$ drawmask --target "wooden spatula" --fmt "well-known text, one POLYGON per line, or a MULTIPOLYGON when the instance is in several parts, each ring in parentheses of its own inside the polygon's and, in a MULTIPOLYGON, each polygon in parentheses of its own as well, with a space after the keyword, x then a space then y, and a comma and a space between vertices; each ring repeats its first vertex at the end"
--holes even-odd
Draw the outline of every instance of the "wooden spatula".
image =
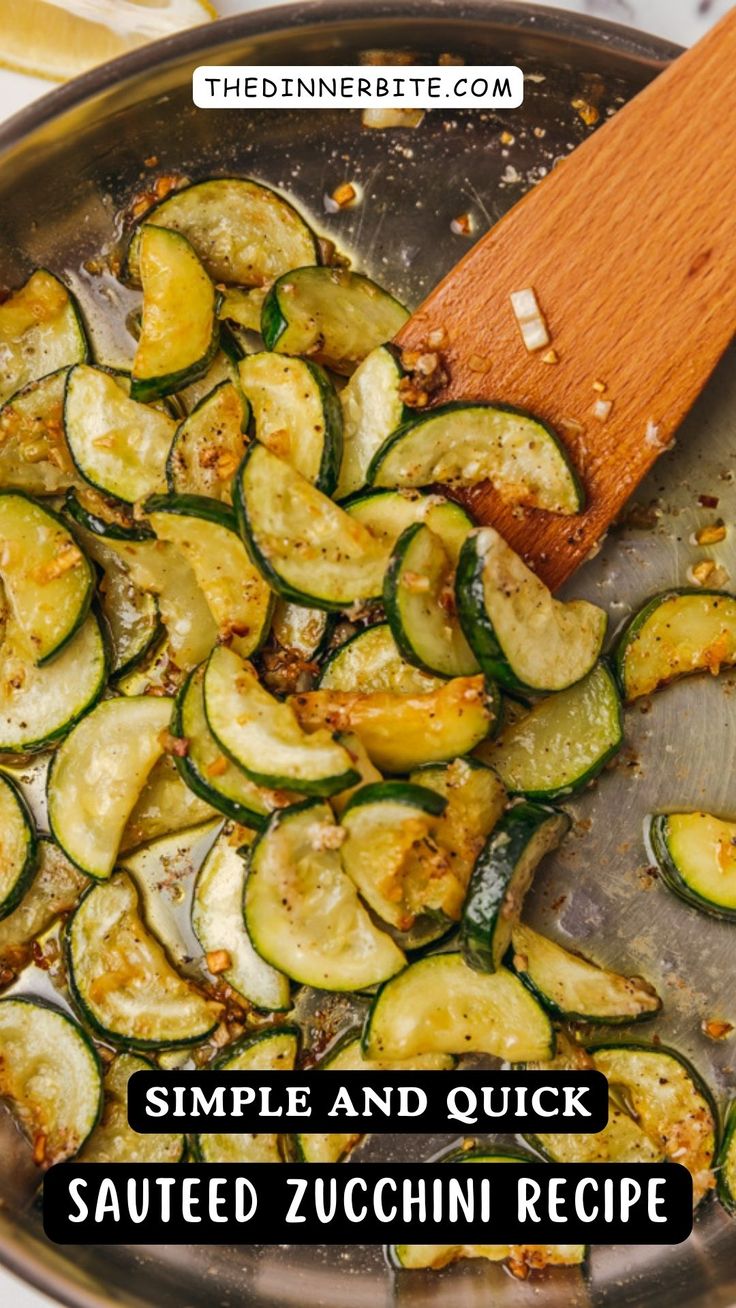
POLYGON ((567 445, 587 491, 587 508, 578 517, 563 517, 537 510, 513 511, 487 483, 473 490, 469 498, 479 521, 493 523, 549 585, 557 588, 587 556, 677 429, 736 331, 736 8, 559 165, 476 244, 412 316, 397 338, 403 348, 420 349, 434 330, 445 329, 449 383, 434 399, 500 400, 531 410, 552 424, 567 445), (509 300, 512 292, 534 289, 559 363, 543 362, 548 349, 527 352, 509 300))

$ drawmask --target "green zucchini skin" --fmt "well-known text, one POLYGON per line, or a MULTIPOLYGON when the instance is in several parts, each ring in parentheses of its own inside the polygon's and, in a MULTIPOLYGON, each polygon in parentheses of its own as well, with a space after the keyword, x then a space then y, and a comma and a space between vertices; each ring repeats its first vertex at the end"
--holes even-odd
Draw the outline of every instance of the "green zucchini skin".
POLYGON ((731 1216, 736 1216, 736 1189, 734 1185, 736 1181, 736 1099, 729 1104, 726 1112, 722 1139, 716 1161, 717 1183, 717 1194, 722 1205, 731 1216))
MULTIPOLYGON (((427 548, 433 537, 430 529, 424 523, 418 522, 406 528, 396 543, 384 577, 383 594, 384 607, 391 631, 400 653, 405 660, 434 676, 442 677, 472 675, 479 670, 479 665, 460 628, 456 616, 445 611, 441 606, 439 579, 436 574, 432 579, 423 574, 430 585, 426 597, 427 608, 424 613, 413 611, 412 596, 405 591, 405 585, 413 566, 415 545, 427 548), (440 634, 436 629, 436 617, 441 620, 440 634), (434 644, 432 637, 439 634, 440 639, 434 644)), ((445 582, 451 577, 451 561, 441 541, 438 537, 432 548, 438 557, 445 556, 447 571, 440 575, 445 582)))
POLYGON ((728 921, 736 921, 736 909, 715 903, 697 892, 690 884, 674 858, 668 842, 669 814, 659 814, 651 817, 647 831, 647 838, 662 879, 669 890, 690 907, 717 919, 728 921))
MULTIPOLYGON (((604 1026, 620 1026, 650 1020, 657 1016, 661 1008, 661 1001, 651 987, 645 984, 647 995, 651 994, 652 1002, 650 1007, 640 1008, 638 1012, 624 1012, 622 1008, 619 1015, 608 1014, 602 1015, 601 1011, 592 1011, 558 1004, 548 991, 553 987, 544 988, 538 975, 534 978, 528 940, 529 928, 522 928, 522 936, 526 934, 527 946, 519 945, 516 927, 512 937, 512 944, 506 957, 506 963, 556 1020, 583 1022, 604 1026), (520 965, 516 950, 527 955, 526 965, 520 965)), ((571 956, 574 961, 583 963, 600 973, 602 982, 611 975, 606 968, 594 964, 582 955, 577 953, 571 956)), ((562 946, 557 946, 565 955, 571 954, 562 946)), ((554 941, 545 941, 546 944, 557 945, 554 941)), ((622 980, 620 974, 614 974, 617 980, 622 980)), ((565 959, 560 964, 560 969, 565 966, 565 959)), ((631 978, 634 982, 640 978, 631 978)))
MULTIPOLYGON (((685 586, 687 587, 674 587, 651 597, 632 617, 625 625, 618 638, 613 655, 613 665, 624 701, 630 701, 632 697, 629 692, 631 688, 627 683, 627 671, 626 666, 627 656, 634 642, 657 609, 666 602, 681 597, 696 595, 702 598, 711 597, 736 602, 736 596, 726 591, 710 589, 703 587, 685 586)), ((696 667, 691 670, 693 674, 702 670, 696 667)), ((670 684, 666 681, 661 685, 670 684)))
POLYGON ((261 334, 267 349, 292 354, 314 353, 315 360, 346 376, 376 347, 395 335, 408 316, 407 311, 392 295, 363 274, 341 269, 307 266, 287 272, 275 280, 264 301, 261 312, 261 334), (355 305, 353 318, 363 311, 362 327, 364 334, 359 354, 350 344, 350 334, 341 324, 336 328, 325 316, 323 305, 325 287, 329 292, 327 299, 346 299, 355 305), (320 328, 311 339, 304 339, 285 343, 284 339, 293 325, 299 337, 299 319, 305 317, 304 306, 294 302, 292 318, 282 298, 288 287, 291 292, 306 285, 312 297, 311 311, 307 316, 312 325, 320 328), (315 351, 310 348, 316 340, 319 346, 315 351), (366 313, 366 300, 370 307, 370 313, 366 313))
POLYGON ((343 811, 343 817, 349 812, 365 805, 386 802, 401 803, 435 816, 441 816, 447 805, 447 800, 438 792, 419 785, 397 780, 376 782, 361 786, 349 799, 343 811))
MULTIPOLYGON (((0 753, 15 754, 35 754, 62 740, 80 720, 84 716, 96 705, 103 693, 109 677, 109 653, 99 621, 94 611, 88 614, 87 623, 94 625, 99 645, 99 655, 98 674, 95 684, 90 688, 87 699, 80 705, 74 708, 69 716, 54 729, 34 738, 26 739, 16 744, 0 738, 0 753)), ((81 637, 83 628, 76 634, 81 637)), ((63 650, 62 657, 70 651, 63 650)), ((44 670, 53 670, 53 662, 49 668, 44 670)))
POLYGON ((17 870, 14 882, 0 904, 0 920, 10 915, 22 900, 34 877, 38 863, 38 849, 37 834, 33 817, 24 797, 19 788, 6 774, 0 772, 0 788, 7 790, 10 803, 14 806, 21 824, 25 846, 24 856, 17 870))
POLYGON ((237 526, 234 515, 227 505, 210 497, 192 494, 172 493, 159 493, 147 497, 143 510, 148 514, 160 512, 200 518, 229 530, 237 535, 237 526))
POLYGON ((520 914, 524 897, 530 885, 537 864, 546 853, 558 844, 571 826, 571 820, 567 814, 554 807, 525 802, 510 808, 490 835, 475 864, 463 910, 460 929, 461 946, 465 962, 480 972, 494 972, 500 966, 508 946, 512 929, 520 914))
POLYGON ((135 521, 128 527, 114 520, 105 518, 100 514, 84 505, 78 497, 74 488, 70 488, 66 494, 64 502, 64 513, 80 526, 100 537, 122 541, 151 540, 156 537, 153 531, 146 522, 135 521))

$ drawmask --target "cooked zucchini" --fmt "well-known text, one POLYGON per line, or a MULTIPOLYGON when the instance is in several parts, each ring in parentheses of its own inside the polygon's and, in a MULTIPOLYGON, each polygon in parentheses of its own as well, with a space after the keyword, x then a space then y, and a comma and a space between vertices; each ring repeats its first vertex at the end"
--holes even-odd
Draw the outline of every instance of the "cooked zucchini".
POLYGON ((401 385, 404 375, 398 351, 390 345, 380 344, 367 355, 357 368, 340 395, 343 413, 343 454, 336 494, 341 499, 364 486, 371 459, 387 438, 408 416, 401 395, 401 385))
POLYGON ((173 969, 158 939, 147 928, 141 916, 138 893, 127 872, 116 872, 108 881, 90 887, 70 919, 66 931, 68 975, 71 994, 85 1020, 104 1039, 113 1044, 138 1049, 192 1045, 205 1039, 217 1026, 223 1007, 207 998, 173 969))
POLYGON ((447 764, 425 766, 412 773, 409 779, 413 783, 436 790, 447 802, 443 813, 436 818, 433 829, 435 839, 439 846, 448 853, 454 873, 463 886, 467 887, 477 858, 504 810, 506 799, 505 789, 493 771, 471 758, 458 758, 447 764))
POLYGON ((87 555, 102 571, 102 577, 98 590, 98 599, 110 644, 110 674, 114 677, 122 676, 140 663, 166 636, 156 596, 136 586, 121 555, 110 547, 105 538, 80 525, 70 514, 73 524, 73 533, 87 555))
POLYGON ((155 538, 151 528, 135 511, 133 506, 103 493, 87 484, 81 482, 67 491, 64 501, 63 510, 65 517, 77 526, 109 542, 127 542, 150 541, 155 538))
POLYGON ((557 943, 541 935, 519 922, 512 930, 513 968, 521 979, 555 1017, 576 1021, 605 1024, 630 1023, 655 1016, 661 1007, 661 1001, 654 988, 640 977, 628 977, 597 966, 577 953, 572 953, 557 943))
POLYGON ((437 535, 426 525, 418 523, 407 528, 396 544, 384 578, 383 594, 385 611, 398 649, 407 661, 432 674, 449 677, 471 675, 479 669, 479 664, 466 639, 457 617, 454 589, 456 559, 452 558, 437 535))
POLYGON ((344 748, 334 740, 330 732, 316 727, 308 732, 302 730, 294 710, 289 704, 279 702, 262 687, 253 669, 230 650, 220 645, 212 653, 207 665, 204 681, 205 710, 209 727, 224 753, 257 784, 311 794, 329 795, 347 787, 359 779, 344 748))
POLYGON ((558 846, 572 824, 567 814, 546 806, 526 802, 515 805, 506 812, 490 835, 475 864, 463 910, 460 935, 464 958, 470 966, 484 972, 495 972, 500 966, 511 940, 512 932, 519 920, 525 897, 531 886, 537 867, 546 854, 558 846))
POLYGON ((94 578, 90 564, 59 517, 21 492, 4 490, 0 495, 0 575, 5 593, 16 623, 25 637, 36 664, 40 666, 53 659, 77 632, 86 618, 92 594, 94 578))
POLYGON ((71 910, 83 889, 88 883, 83 874, 70 863, 54 843, 46 836, 38 841, 37 867, 28 887, 16 908, 0 922, 0 988, 10 984, 31 960, 34 941, 60 916, 71 910))
POLYGON ((66 443, 63 426, 63 405, 68 368, 61 368, 47 376, 29 382, 0 407, 0 485, 6 489, 20 490, 37 496, 56 495, 74 484, 77 474, 66 443))
POLYGON ((415 489, 398 491, 388 490, 369 490, 351 497, 343 506, 348 514, 367 528, 385 546, 387 557, 391 553, 401 535, 412 525, 422 523, 440 538, 450 557, 456 561, 463 542, 475 524, 473 519, 465 508, 456 502, 436 493, 415 489))
POLYGON ((736 662, 736 597, 722 591, 711 591, 700 588, 667 591, 651 599, 629 622, 620 638, 616 652, 616 668, 624 697, 628 702, 649 694, 679 677, 706 670, 714 674, 736 662))
POLYGON ((33 273, 24 286, 9 297, 0 307, 0 404, 4 402, 29 383, 67 366, 82 362, 88 357, 88 343, 79 310, 72 295, 58 278, 44 268, 33 273))
POLYGON ((245 455, 232 487, 240 530, 253 561, 278 594, 286 599, 325 610, 346 608, 359 601, 380 597, 388 552, 371 533, 264 446, 256 441, 245 455))
POLYGON ((243 915, 243 900, 246 875, 245 851, 233 843, 238 833, 225 828, 206 857, 196 880, 192 908, 192 927, 206 956, 224 952, 230 961, 219 975, 244 1000, 263 1011, 287 1010, 291 1007, 289 983, 287 977, 273 968, 256 953, 246 930, 243 915))
POLYGON ((402 659, 388 623, 377 623, 358 632, 334 650, 324 662, 318 684, 321 689, 365 693, 384 691, 399 695, 423 694, 436 690, 443 684, 440 679, 429 675, 402 659))
POLYGON ((119 848, 121 855, 164 836, 183 831, 221 817, 215 808, 194 792, 182 779, 177 769, 175 756, 164 754, 153 766, 126 823, 120 841, 119 848))
POLYGON ((244 898, 246 926, 254 946, 262 957, 298 983, 335 991, 356 991, 375 986, 402 968, 405 956, 388 935, 376 927, 360 902, 355 887, 342 868, 339 850, 343 834, 327 804, 314 799, 273 814, 265 830, 252 845, 244 898))
POLYGON ((119 1053, 105 1072, 103 1084, 104 1102, 101 1119, 86 1141, 76 1160, 83 1163, 130 1163, 169 1164, 179 1162, 185 1154, 185 1138, 180 1134, 139 1134, 128 1125, 127 1108, 127 1090, 129 1078, 137 1071, 156 1070, 153 1063, 137 1054, 119 1053))
POLYGON ((551 1057, 554 1051, 554 1033, 549 1017, 517 977, 502 967, 493 974, 481 973, 467 966, 460 953, 428 955, 409 965, 381 988, 370 1011, 363 1037, 363 1049, 369 1058, 409 1059, 420 1054, 437 1053, 462 1054, 476 1052, 497 1056, 511 1063, 551 1057))
POLYGON ((74 463, 82 477, 94 487, 126 503, 132 504, 164 486, 166 462, 176 427, 175 422, 167 413, 140 403, 126 395, 115 375, 86 365, 81 365, 68 372, 64 405, 64 425, 66 438, 74 463))
POLYGON ((246 356, 239 366, 240 385, 251 406, 257 439, 325 494, 330 495, 336 486, 342 452, 342 411, 334 386, 323 369, 314 363, 276 353, 262 352, 246 356))
POLYGON ((458 614, 463 631, 484 673, 512 691, 560 691, 582 679, 596 664, 608 624, 605 611, 585 600, 559 602, 494 529, 486 526, 471 533, 463 545, 458 563, 456 586, 458 614))
POLYGON ((216 353, 219 342, 219 321, 217 315, 217 292, 193 248, 181 233, 156 225, 144 225, 139 232, 138 263, 143 292, 142 324, 131 375, 131 399, 147 403, 181 389, 206 373, 216 353))
POLYGON ((376 487, 418 487, 441 483, 472 485, 489 479, 502 497, 512 503, 564 514, 577 514, 584 508, 584 493, 563 445, 551 427, 529 413, 503 405, 458 402, 447 404, 412 416, 387 438, 371 460, 366 480, 376 487))
POLYGON ((614 1099, 609 1099, 609 1115, 607 1125, 599 1132, 582 1134, 570 1133, 545 1133, 525 1138, 550 1161, 560 1163, 616 1163, 620 1164, 655 1163, 663 1161, 663 1153, 630 1115, 614 1099))
POLYGON ((64 736, 101 695, 105 685, 107 669, 105 648, 98 623, 93 615, 89 614, 78 632, 50 664, 37 667, 24 635, 13 620, 8 620, 0 649, 0 753, 28 753, 43 748, 64 736))
POLYGON ((736 920, 736 824, 703 812, 657 815, 651 818, 648 832, 650 844, 663 879, 668 888, 693 907, 716 917, 736 920))
POLYGON ((102 1107, 102 1079, 99 1061, 93 1044, 81 1027, 66 1014, 40 1001, 23 996, 0 1000, 0 1095, 7 1100, 33 1149, 33 1161, 46 1168, 75 1154, 97 1123, 102 1107))
POLYGON ((623 721, 620 700, 614 679, 604 663, 599 663, 588 676, 568 689, 545 698, 504 727, 498 740, 483 743, 478 751, 484 762, 492 766, 511 794, 522 794, 532 799, 551 800, 577 792, 587 785, 619 750, 623 742, 623 721))
POLYGON ((387 292, 366 276, 341 268, 317 267, 300 267, 285 273, 274 282, 263 304, 261 318, 261 334, 267 349, 291 355, 306 355, 340 374, 349 375, 376 347, 393 338, 408 318, 407 310, 387 292))
MULTIPOLYGON (((215 976, 206 969, 199 944, 191 926, 191 897, 196 875, 223 826, 218 814, 208 821, 187 829, 165 834, 121 855, 120 868, 129 874, 140 898, 139 913, 147 929, 162 947, 170 964, 186 978, 209 993, 218 989, 215 976)), ((249 834, 244 831, 242 840, 249 834)))
POLYGON ((220 319, 228 322, 231 326, 242 327, 245 331, 260 334, 262 306, 268 292, 268 286, 256 286, 248 289, 236 286, 224 288, 218 312, 220 319))
POLYGON ((334 619, 323 610, 309 608, 288 601, 278 600, 275 605, 271 629, 271 634, 282 648, 293 651, 305 660, 310 661, 317 658, 328 643, 334 624, 334 619))
POLYGON ((226 503, 231 503, 231 483, 247 444, 245 433, 249 417, 249 407, 238 389, 226 379, 217 385, 196 404, 176 430, 167 458, 166 473, 169 491, 184 494, 204 495, 226 503))
POLYGON ((382 691, 364 693, 323 689, 294 696, 290 700, 300 722, 310 732, 324 726, 331 730, 352 731, 361 739, 373 763, 383 771, 402 774, 426 763, 444 761, 468 753, 492 730, 498 711, 498 692, 485 684, 482 677, 454 678, 429 693, 398 694, 382 691))
POLYGON ((716 1164, 718 1197, 726 1210, 733 1215, 736 1211, 736 1101, 732 1101, 728 1108, 726 1115, 723 1136, 716 1164))
POLYGON ((32 880, 36 869, 38 856, 35 827, 32 817, 19 789, 6 775, 0 773, 0 919, 6 918, 17 908, 32 880))
POLYGON ((57 753, 50 768, 47 785, 49 821, 53 835, 68 857, 89 876, 104 880, 112 872, 124 828, 152 768, 164 751, 163 735, 169 726, 172 703, 170 699, 155 697, 128 697, 104 701, 75 727, 57 753))
POLYGON ((248 657, 258 649, 268 633, 272 612, 271 590, 251 562, 238 534, 234 515, 229 508, 203 496, 154 496, 146 502, 146 513, 157 538, 170 543, 189 563, 217 627, 217 639, 226 644, 243 657, 248 657))
POLYGON ((359 780, 352 786, 331 797, 330 802, 335 813, 339 816, 343 813, 347 805, 361 787, 383 780, 381 773, 373 765, 362 743, 356 735, 349 733, 339 733, 337 738, 346 749, 350 757, 353 766, 359 775, 359 780))
MULTIPOLYGON (((293 268, 318 262, 318 250, 315 236, 295 208, 279 194, 260 183, 247 178, 216 178, 193 184, 170 195, 145 215, 145 225, 161 225, 184 234, 198 254, 213 281, 242 286, 261 286, 293 268)), ((138 280, 140 230, 135 232, 128 254, 127 271, 131 278, 138 280)))
MULTIPOLYGON (((219 347, 205 372, 173 395, 168 402, 176 408, 177 413, 191 414, 198 405, 217 387, 224 382, 230 383, 240 392, 237 370, 237 366, 244 353, 239 343, 225 325, 221 323, 219 331, 219 347)), ((244 398, 241 394, 241 400, 244 405, 244 398)))
MULTIPOLYGON (((266 1030, 231 1045, 221 1057, 212 1063, 212 1068, 221 1071, 290 1071, 294 1068, 299 1042, 299 1031, 297 1027, 284 1026, 266 1030)), ((280 1162, 284 1159, 279 1136, 275 1134, 222 1134, 208 1133, 195 1136, 194 1144, 195 1155, 199 1161, 211 1163, 245 1163, 280 1162)))

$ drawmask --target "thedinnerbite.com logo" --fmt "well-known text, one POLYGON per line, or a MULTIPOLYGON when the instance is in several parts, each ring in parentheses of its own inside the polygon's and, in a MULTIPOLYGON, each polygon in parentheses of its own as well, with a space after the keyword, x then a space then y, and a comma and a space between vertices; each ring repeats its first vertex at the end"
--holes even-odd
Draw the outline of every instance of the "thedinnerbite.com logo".
POLYGON ((193 101, 200 108, 261 108, 378 109, 387 107, 423 109, 513 109, 522 105, 524 97, 524 78, 522 69, 516 66, 442 66, 436 67, 380 65, 358 68, 352 65, 317 68, 310 66, 257 67, 203 65, 193 73, 193 101))

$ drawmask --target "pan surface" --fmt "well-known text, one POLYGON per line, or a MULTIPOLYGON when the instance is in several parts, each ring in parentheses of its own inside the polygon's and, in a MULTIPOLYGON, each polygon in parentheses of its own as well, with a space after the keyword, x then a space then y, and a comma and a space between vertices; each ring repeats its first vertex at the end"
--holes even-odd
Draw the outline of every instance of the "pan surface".
MULTIPOLYGON (((85 263, 120 239, 120 213, 153 174, 174 170, 195 178, 232 172, 252 175, 285 190, 365 269, 413 306, 465 251, 468 239, 451 233, 451 219, 469 211, 478 236, 590 131, 570 102, 581 95, 597 105, 602 122, 677 53, 674 47, 628 30, 533 6, 453 0, 320 0, 241 16, 138 51, 50 94, 0 130, 0 285, 16 286, 41 263, 73 284, 91 327, 98 359, 125 365, 132 352, 124 322, 136 298, 85 263), (374 49, 408 51, 431 63, 441 54, 461 55, 469 62, 518 62, 528 74, 526 104, 512 113, 430 113, 417 131, 367 132, 354 112, 198 111, 191 105, 190 74, 196 63, 350 63, 374 49), (334 216, 324 212, 323 195, 345 180, 361 183, 363 203, 334 216)), ((379 1248, 55 1248, 41 1236, 27 1151, 6 1117, 0 1124, 0 1258, 38 1287, 78 1308, 117 1304, 140 1308, 228 1308, 235 1305, 316 1308, 434 1308, 450 1299, 461 1308, 494 1302, 503 1308, 671 1305, 724 1308, 736 1302, 736 1242, 733 1224, 714 1201, 705 1202, 690 1241, 675 1248, 596 1248, 587 1279, 563 1270, 521 1283, 490 1263, 466 1264, 441 1274, 407 1273, 393 1281, 379 1248)), ((736 748, 736 677, 726 676, 682 682, 627 715, 627 749, 596 787, 571 804, 576 830, 563 851, 547 861, 530 903, 529 920, 607 964, 649 976, 664 997, 665 1014, 649 1029, 693 1059, 723 1105, 735 1089, 732 1042, 713 1043, 700 1033, 704 1018, 736 1019, 733 927, 690 911, 647 874, 641 822, 655 808, 706 808, 736 818, 736 797, 731 780, 736 748)), ((691 543, 692 530, 717 516, 735 522, 736 375, 732 355, 725 360, 680 435, 636 497, 638 506, 568 589, 605 604, 615 626, 648 595, 679 581, 701 553, 691 543), (699 496, 717 497, 718 507, 702 508, 699 496)), ((367 1143, 364 1158, 426 1159, 445 1140, 381 1136, 367 1143)), ((736 533, 732 530, 718 557, 736 579, 736 533)), ((605 314, 605 286, 591 289, 605 314)), ((596 222, 596 196, 590 195, 590 222, 596 222)))

